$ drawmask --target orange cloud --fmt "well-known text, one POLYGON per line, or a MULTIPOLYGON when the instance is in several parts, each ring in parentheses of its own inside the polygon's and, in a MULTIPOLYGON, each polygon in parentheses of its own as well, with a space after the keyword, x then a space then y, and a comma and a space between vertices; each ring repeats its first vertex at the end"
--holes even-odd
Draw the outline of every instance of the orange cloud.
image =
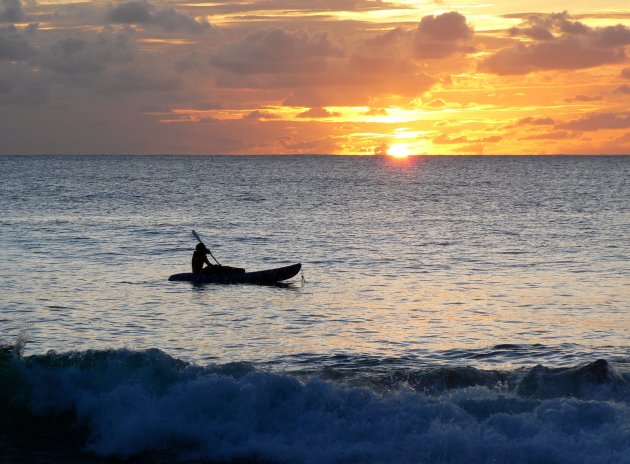
POLYGON ((574 97, 568 97, 563 100, 568 103, 575 102, 589 102, 600 101, 604 98, 600 95, 587 95, 581 94, 574 97))
POLYGON ((555 124, 555 120, 551 118, 541 118, 527 117, 521 119, 517 121, 516 125, 551 125, 555 124))
POLYGON ((521 140, 561 140, 569 138, 570 134, 565 131, 557 131, 555 132, 538 134, 522 137, 521 140))

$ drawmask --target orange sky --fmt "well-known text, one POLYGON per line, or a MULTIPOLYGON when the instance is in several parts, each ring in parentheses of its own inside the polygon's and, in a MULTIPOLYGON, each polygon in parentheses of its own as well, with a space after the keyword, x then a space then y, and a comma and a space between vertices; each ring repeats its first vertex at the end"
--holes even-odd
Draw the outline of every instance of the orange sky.
POLYGON ((122 2, 82 1, 77 2, 0 0, 0 153, 116 153, 247 154, 329 153, 340 154, 630 154, 630 5, 627 0, 574 1, 474 1, 296 0, 186 1, 178 2, 135 0, 122 2))

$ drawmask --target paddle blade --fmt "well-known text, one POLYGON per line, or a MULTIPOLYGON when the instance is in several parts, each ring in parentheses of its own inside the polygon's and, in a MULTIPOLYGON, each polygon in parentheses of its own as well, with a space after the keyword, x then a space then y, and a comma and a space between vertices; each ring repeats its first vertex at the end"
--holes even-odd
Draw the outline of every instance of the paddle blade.
POLYGON ((197 232, 193 229, 192 232, 193 235, 200 243, 204 243, 203 242, 197 232))

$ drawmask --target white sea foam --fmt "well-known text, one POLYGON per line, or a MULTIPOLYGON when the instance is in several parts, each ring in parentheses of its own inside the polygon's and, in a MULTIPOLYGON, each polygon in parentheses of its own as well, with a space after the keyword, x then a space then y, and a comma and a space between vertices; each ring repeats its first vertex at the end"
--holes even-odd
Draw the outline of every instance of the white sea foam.
POLYGON ((564 381, 568 387, 544 398, 530 390, 526 394, 481 386, 446 388, 432 394, 350 387, 312 377, 304 380, 290 375, 261 371, 245 365, 218 366, 203 368, 182 363, 157 350, 142 352, 124 350, 77 353, 13 359, 13 364, 25 380, 30 410, 40 417, 73 409, 79 423, 87 427, 90 437, 84 447, 99 456, 127 458, 148 455, 183 461, 196 459, 258 458, 281 462, 312 463, 488 463, 625 463, 630 455, 630 399, 626 380, 620 373, 596 377, 604 361, 564 371, 564 381), (574 387, 575 381, 599 392, 600 400, 583 399, 574 387))

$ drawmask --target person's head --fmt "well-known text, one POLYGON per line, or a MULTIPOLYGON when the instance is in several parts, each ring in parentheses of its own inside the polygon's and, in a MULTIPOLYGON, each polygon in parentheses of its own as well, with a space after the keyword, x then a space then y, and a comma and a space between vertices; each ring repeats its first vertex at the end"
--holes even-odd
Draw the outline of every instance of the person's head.
POLYGON ((196 251, 204 254, 208 254, 209 252, 209 251, 202 242, 196 245, 196 251))

